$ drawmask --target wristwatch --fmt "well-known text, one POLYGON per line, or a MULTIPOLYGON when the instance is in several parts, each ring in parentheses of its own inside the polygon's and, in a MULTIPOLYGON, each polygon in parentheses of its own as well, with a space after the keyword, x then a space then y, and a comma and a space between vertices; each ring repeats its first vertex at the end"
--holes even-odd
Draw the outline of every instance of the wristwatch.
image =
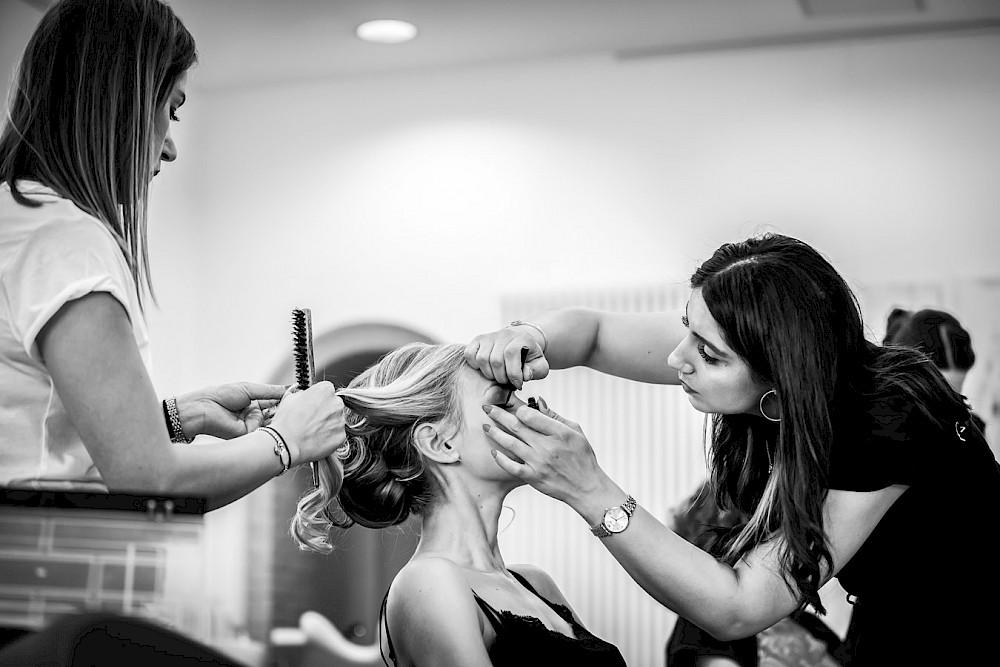
POLYGON ((628 527, 630 519, 637 506, 636 501, 630 494, 624 503, 618 506, 606 509, 602 521, 591 528, 592 533, 599 538, 604 538, 614 534, 621 533, 628 527))

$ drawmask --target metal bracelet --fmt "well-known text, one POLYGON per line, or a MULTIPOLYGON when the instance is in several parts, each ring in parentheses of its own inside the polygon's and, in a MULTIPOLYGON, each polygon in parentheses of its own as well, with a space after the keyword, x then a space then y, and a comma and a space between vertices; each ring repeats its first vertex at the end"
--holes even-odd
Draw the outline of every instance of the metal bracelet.
POLYGON ((274 452, 279 459, 283 469, 275 476, 279 476, 290 470, 291 460, 291 456, 283 437, 273 427, 263 426, 257 429, 266 433, 275 441, 274 452))
POLYGON ((178 443, 189 443, 193 440, 185 436, 183 429, 182 424, 177 407, 176 396, 170 396, 162 401, 168 432, 171 442, 178 443))
POLYGON ((507 325, 507 328, 519 326, 528 326, 538 331, 542 338, 542 351, 544 352, 547 347, 547 337, 543 330, 537 325, 527 321, 519 320, 515 320, 507 325))

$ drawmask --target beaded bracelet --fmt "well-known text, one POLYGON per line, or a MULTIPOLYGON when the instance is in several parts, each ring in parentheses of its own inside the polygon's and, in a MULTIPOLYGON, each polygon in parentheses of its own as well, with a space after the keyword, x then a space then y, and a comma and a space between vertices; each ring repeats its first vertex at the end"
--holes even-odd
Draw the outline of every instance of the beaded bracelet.
POLYGON ((508 324, 507 328, 519 326, 528 326, 538 331, 542 338, 542 351, 544 352, 547 347, 547 338, 543 330, 537 325, 533 323, 521 320, 515 320, 508 324))
POLYGON ((176 397, 170 396, 162 401, 163 408, 168 432, 171 442, 178 443, 189 443, 193 441, 185 436, 177 407, 176 397))
POLYGON ((275 440, 274 453, 278 457, 283 469, 275 476, 280 476, 289 470, 291 465, 291 456, 283 437, 273 427, 267 426, 263 426, 256 429, 265 432, 275 440))

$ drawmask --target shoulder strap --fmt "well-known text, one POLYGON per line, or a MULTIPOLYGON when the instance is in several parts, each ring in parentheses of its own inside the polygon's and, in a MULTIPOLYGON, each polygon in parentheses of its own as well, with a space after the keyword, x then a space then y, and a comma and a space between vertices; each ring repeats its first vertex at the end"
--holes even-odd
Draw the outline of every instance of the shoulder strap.
POLYGON ((493 628, 495 633, 499 636, 502 628, 502 621, 498 612, 475 593, 475 591, 471 591, 476 602, 487 618, 493 628))
POLYGON ((579 625, 568 608, 563 605, 553 602, 540 594, 528 581, 524 576, 518 573, 513 570, 509 570, 512 575, 529 591, 544 602, 562 618, 572 626, 579 625))
POLYGON ((509 570, 510 573, 526 588, 532 593, 541 599, 545 600, 545 598, 539 594, 524 576, 513 570, 509 570))
POLYGON ((388 660, 382 649, 381 637, 379 637, 380 654, 386 667, 391 667, 389 661, 392 660, 392 664, 395 665, 395 654, 389 631, 387 612, 387 607, 388 589, 382 601, 380 610, 379 623, 379 629, 381 633, 383 623, 385 627, 385 632, 389 653, 388 660))

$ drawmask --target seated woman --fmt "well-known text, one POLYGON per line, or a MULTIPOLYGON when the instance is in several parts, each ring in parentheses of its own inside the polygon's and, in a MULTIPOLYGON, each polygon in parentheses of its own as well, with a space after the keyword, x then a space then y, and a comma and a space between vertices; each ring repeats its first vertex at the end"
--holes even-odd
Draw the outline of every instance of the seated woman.
POLYGON ((486 406, 519 407, 513 387, 495 384, 464 362, 464 345, 431 345, 416 343, 393 350, 338 392, 344 401, 348 438, 344 448, 320 463, 321 486, 301 498, 291 530, 301 547, 329 553, 330 526, 346 527, 356 523, 375 529, 400 524, 413 513, 421 515, 421 536, 416 552, 393 580, 382 606, 383 648, 397 667, 416 665, 476 667, 516 664, 521 665, 625 666, 619 650, 586 631, 549 575, 531 565, 506 566, 497 544, 498 521, 505 496, 523 483, 498 467, 490 453, 494 446, 484 431, 486 406))

